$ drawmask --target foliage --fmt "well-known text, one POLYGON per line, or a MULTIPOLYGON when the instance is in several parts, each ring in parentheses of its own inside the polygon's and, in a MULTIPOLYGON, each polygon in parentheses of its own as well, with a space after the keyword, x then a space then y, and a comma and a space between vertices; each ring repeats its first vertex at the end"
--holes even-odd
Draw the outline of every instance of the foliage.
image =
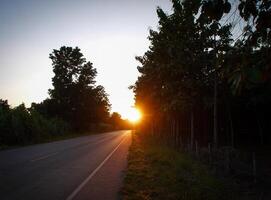
POLYGON ((60 136, 67 134, 72 130, 76 133, 90 131, 107 131, 112 129, 110 122, 110 105, 108 97, 103 86, 97 85, 95 79, 97 75, 97 71, 91 62, 87 62, 83 55, 78 47, 68 47, 64 46, 57 50, 53 50, 49 57, 52 61, 54 76, 52 79, 53 89, 49 89, 49 95, 51 96, 40 103, 33 103, 29 109, 23 104, 11 109, 7 101, 0 100, 0 144, 6 145, 23 144, 39 142, 47 140, 51 138, 60 138, 60 136))
MULTIPOLYGON (((257 46, 266 45, 270 47, 271 32, 270 31, 271 25, 270 21, 271 13, 271 5, 270 0, 238 0, 238 8, 240 17, 242 17, 247 24, 244 30, 246 37, 246 43, 251 46, 257 46)), ((219 21, 222 17, 224 13, 229 13, 231 9, 231 3, 227 0, 203 0, 202 5, 202 10, 201 14, 206 16, 213 20, 219 21)))
POLYGON ((70 123, 75 130, 85 130, 89 129, 91 123, 104 122, 108 119, 110 106, 107 95, 103 87, 99 85, 95 86, 95 79, 97 72, 92 63, 86 61, 86 60, 78 47, 75 48, 63 46, 59 50, 55 50, 50 55, 50 59, 52 60, 53 70, 55 74, 52 80, 54 88, 49 91, 51 99, 43 102, 43 107, 49 106, 50 114, 58 117, 70 123), (50 109, 50 107, 54 107, 54 109, 50 109))
POLYGON ((181 146, 190 145, 190 148, 195 148, 196 143, 200 145, 232 145, 263 142, 268 143, 271 139, 267 132, 270 123, 267 119, 271 110, 269 105, 271 93, 270 82, 270 41, 261 34, 266 29, 269 35, 268 23, 259 21, 261 12, 270 12, 269 5, 264 1, 240 1, 239 9, 241 17, 248 22, 250 17, 256 20, 250 29, 244 29, 243 38, 233 38, 231 34, 233 24, 221 23, 220 18, 229 16, 232 5, 230 1, 224 0, 182 1, 172 0, 172 14, 166 14, 162 9, 158 8, 157 13, 159 20, 157 31, 150 30, 149 38, 150 46, 143 56, 135 58, 141 63, 138 69, 140 76, 132 88, 135 94, 136 106, 140 108, 143 113, 144 119, 141 129, 174 145, 181 146), (255 13, 247 7, 249 2, 257 4, 255 13), (257 43, 252 42, 254 35, 257 35, 257 43), (261 30, 257 23, 265 23, 261 30), (241 134, 244 129, 247 133, 246 138, 241 134), (251 30, 251 35, 246 31, 251 30))
POLYGON ((11 145, 19 145, 33 143, 41 142, 47 139, 65 134, 69 131, 69 126, 62 120, 56 118, 52 118, 48 119, 43 116, 34 109, 27 109, 24 104, 22 104, 12 109, 9 105, 7 101, 0 100, 1 104, 0 105, 0 144, 11 145))
POLYGON ((131 123, 127 120, 122 119, 120 114, 116 112, 113 112, 110 117, 109 122, 112 125, 113 129, 117 130, 122 129, 131 129, 131 123))

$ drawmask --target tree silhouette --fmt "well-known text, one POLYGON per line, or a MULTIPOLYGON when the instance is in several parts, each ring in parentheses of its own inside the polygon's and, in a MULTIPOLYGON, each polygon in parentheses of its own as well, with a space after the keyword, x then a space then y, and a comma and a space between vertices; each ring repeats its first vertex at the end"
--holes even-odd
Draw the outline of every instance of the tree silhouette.
MULTIPOLYGON (((149 35, 150 47, 144 55, 136 58, 140 63, 138 70, 140 74, 134 86, 131 87, 135 93, 136 104, 144 113, 145 129, 152 135, 168 139, 171 144, 178 145, 182 143, 192 148, 198 141, 203 145, 212 144, 215 148, 222 144, 233 144, 236 136, 241 144, 245 139, 240 135, 234 135, 235 130, 246 129, 247 123, 244 122, 253 118, 255 122, 260 121, 259 133, 266 129, 261 125, 267 121, 263 119, 267 112, 262 110, 263 105, 269 108, 266 103, 270 98, 270 55, 270 44, 265 40, 259 39, 257 45, 253 44, 250 37, 240 40, 233 40, 231 34, 232 28, 230 23, 222 25, 219 20, 231 10, 231 4, 226 0, 192 1, 184 1, 172 0, 172 14, 167 15, 161 8, 156 9, 159 20, 158 31, 151 30, 149 35)), ((251 129, 257 129, 257 123, 251 123, 251 129)), ((254 133, 250 131, 250 137, 254 137, 254 133)), ((248 0, 239 2, 250 2, 248 0)))
POLYGON ((59 50, 54 50, 50 57, 52 61, 54 76, 52 80, 54 88, 48 91, 52 101, 55 105, 55 115, 70 123, 76 130, 84 130, 89 129, 92 123, 97 123, 108 119, 110 106, 107 96, 103 87, 95 85, 95 79, 97 72, 92 63, 86 61, 86 60, 78 47, 75 48, 62 46, 59 50))

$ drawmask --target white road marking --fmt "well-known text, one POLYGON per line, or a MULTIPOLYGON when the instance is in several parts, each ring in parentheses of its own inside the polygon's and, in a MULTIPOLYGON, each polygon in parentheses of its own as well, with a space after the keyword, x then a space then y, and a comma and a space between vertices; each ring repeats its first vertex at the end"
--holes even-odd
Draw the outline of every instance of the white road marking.
POLYGON ((110 153, 108 155, 99 165, 83 182, 65 199, 67 200, 72 200, 89 181, 101 168, 109 159, 113 154, 116 151, 126 138, 126 136, 124 136, 120 143, 116 146, 114 150, 110 153))

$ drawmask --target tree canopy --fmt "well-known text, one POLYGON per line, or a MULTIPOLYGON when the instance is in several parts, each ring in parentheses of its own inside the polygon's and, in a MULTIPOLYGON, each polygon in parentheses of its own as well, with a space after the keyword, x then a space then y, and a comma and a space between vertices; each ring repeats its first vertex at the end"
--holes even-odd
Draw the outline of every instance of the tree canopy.
POLYGON ((107 94, 103 86, 97 85, 95 79, 97 75, 97 70, 94 68, 92 63, 86 60, 78 47, 75 48, 63 46, 59 50, 55 50, 49 55, 52 62, 54 77, 52 78, 53 88, 49 90, 50 98, 46 100, 40 105, 35 105, 39 110, 50 116, 58 117, 68 122, 74 128, 78 130, 86 130, 90 128, 91 124, 105 122, 108 120, 109 116, 110 105, 107 94))
MULTIPOLYGON (((222 18, 230 14, 232 3, 226 0, 197 0, 193 1, 185 0, 172 0, 172 14, 167 14, 158 6, 157 13, 159 19, 157 32, 151 29, 149 35, 150 45, 148 51, 142 56, 135 57, 140 63, 138 69, 140 76, 132 88, 135 94, 136 105, 143 111, 148 122, 148 131, 156 131, 159 136, 167 137, 167 133, 159 134, 169 130, 169 137, 173 135, 179 142, 184 140, 192 146, 196 140, 201 139, 205 144, 209 142, 216 146, 219 142, 223 144, 232 144, 234 139, 228 127, 232 127, 233 110, 238 110, 237 118, 243 117, 244 121, 240 120, 235 127, 242 128, 248 116, 247 112, 254 116, 254 111, 266 106, 270 109, 268 102, 270 98, 270 52, 270 25, 263 16, 270 14, 270 2, 265 1, 241 0, 237 7, 244 22, 248 22, 240 36, 236 38, 232 35, 233 23, 220 22, 222 18), (218 133, 222 130, 228 130, 223 133, 218 133), (187 119, 190 119, 188 124, 187 119)), ((268 113, 264 112, 259 119, 261 124, 267 123, 263 118, 268 113)), ((255 122, 254 128, 258 126, 255 122)))

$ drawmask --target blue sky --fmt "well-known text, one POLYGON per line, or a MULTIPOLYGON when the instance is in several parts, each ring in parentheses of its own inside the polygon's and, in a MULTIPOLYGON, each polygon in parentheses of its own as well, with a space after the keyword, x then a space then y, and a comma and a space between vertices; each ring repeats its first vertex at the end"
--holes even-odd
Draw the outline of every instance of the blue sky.
POLYGON ((0 98, 7 99, 13 107, 23 102, 29 106, 31 102, 40 102, 48 96, 48 89, 51 88, 51 79, 53 75, 49 54, 54 49, 59 48, 64 45, 73 47, 78 46, 82 51, 86 58, 94 64, 98 71, 97 82, 105 87, 112 105, 112 111, 119 111, 125 118, 133 103, 133 95, 132 91, 128 90, 128 86, 132 84, 136 81, 138 74, 136 68, 138 64, 134 58, 137 55, 142 55, 147 50, 149 43, 147 39, 149 28, 156 28, 158 19, 156 13, 156 7, 159 6, 165 10, 170 11, 171 4, 169 0, 88 0, 4 0, 0 0, 0 90, 0 98))

